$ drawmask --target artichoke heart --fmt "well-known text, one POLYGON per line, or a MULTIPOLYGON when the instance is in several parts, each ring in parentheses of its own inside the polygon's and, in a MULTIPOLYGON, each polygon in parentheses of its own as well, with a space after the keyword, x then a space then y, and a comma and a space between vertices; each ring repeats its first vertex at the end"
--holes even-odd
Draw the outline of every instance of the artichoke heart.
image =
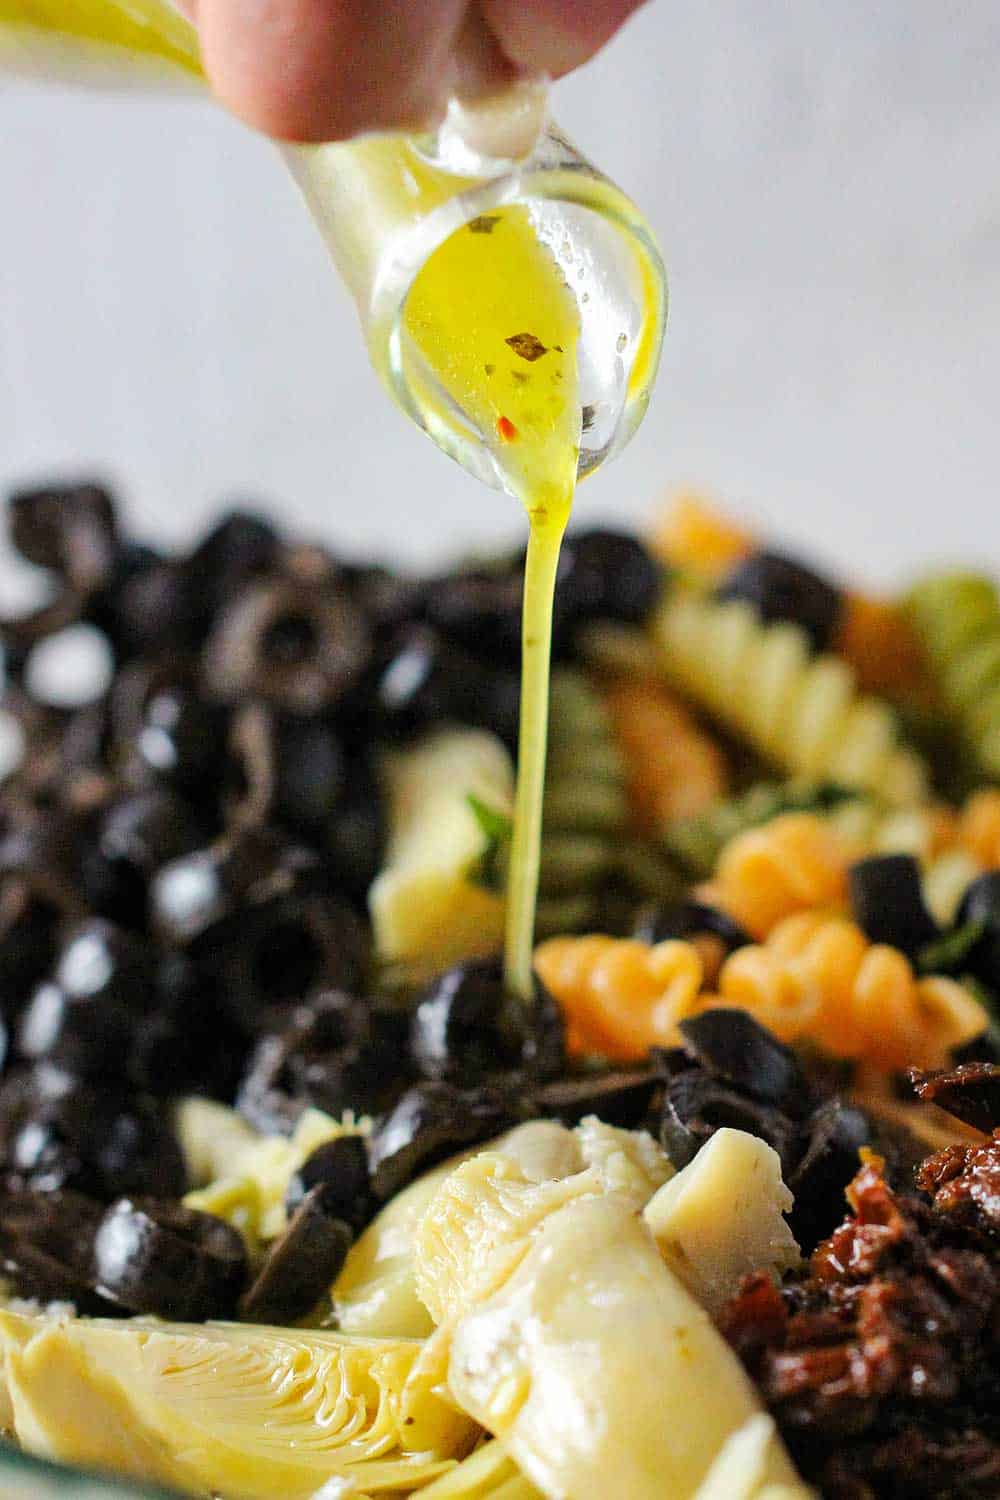
POLYGON ((15 1436, 25 1449, 44 1457, 110 1469, 191 1492, 241 1500, 308 1500, 330 1477, 349 1476, 366 1495, 412 1491, 447 1470, 473 1447, 479 1428, 442 1399, 416 1364, 422 1347, 417 1341, 350 1338, 330 1333, 228 1324, 187 1325, 85 1320, 54 1321, 0 1312, 0 1329, 15 1436))
MULTIPOLYGON (((499 1440, 519 1471, 550 1500, 604 1500, 615 1494, 634 1500, 694 1500, 729 1441, 762 1412, 752 1383, 704 1310, 665 1263, 641 1210, 671 1172, 650 1138, 586 1121, 574 1132, 580 1169, 555 1181, 531 1179, 517 1160, 494 1149, 467 1161, 446 1176, 417 1227, 414 1250, 417 1288, 439 1326, 421 1358, 424 1369, 440 1371, 453 1399, 499 1440)), ((807 1497, 776 1434, 752 1431, 746 1442, 756 1462, 745 1500, 761 1500, 772 1485, 788 1485, 790 1497, 807 1497)))
POLYGON ((509 815, 513 806, 514 774, 511 758, 500 740, 485 731, 462 729, 442 730, 414 748, 387 756, 385 778, 390 810, 390 833, 387 862, 370 889, 369 902, 377 956, 382 962, 444 967, 463 958, 495 952, 502 940, 504 903, 501 893, 486 888, 479 877, 490 843, 469 803, 472 796, 500 815, 509 815))
POLYGON ((665 1261, 701 1304, 714 1316, 737 1291, 744 1275, 763 1269, 777 1274, 796 1265, 800 1258, 797 1244, 783 1215, 793 1207, 793 1197, 782 1181, 780 1158, 766 1142, 745 1132, 727 1127, 718 1130, 700 1149, 694 1159, 647 1203, 644 1214, 665 1261))

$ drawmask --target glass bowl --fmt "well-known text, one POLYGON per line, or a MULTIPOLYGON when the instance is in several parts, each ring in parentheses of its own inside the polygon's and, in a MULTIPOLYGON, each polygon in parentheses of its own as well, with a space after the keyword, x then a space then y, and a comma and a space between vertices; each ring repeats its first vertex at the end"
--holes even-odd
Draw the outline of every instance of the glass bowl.
POLYGON ((50 1463, 33 1458, 0 1441, 0 1497, 4 1500, 172 1500, 166 1491, 50 1463))

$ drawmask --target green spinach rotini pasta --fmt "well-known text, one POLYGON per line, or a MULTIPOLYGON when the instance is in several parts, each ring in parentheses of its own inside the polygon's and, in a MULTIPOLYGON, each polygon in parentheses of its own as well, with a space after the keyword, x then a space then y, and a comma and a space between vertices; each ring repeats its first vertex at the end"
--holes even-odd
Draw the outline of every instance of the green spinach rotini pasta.
POLYGON ((961 739, 983 775, 1000 779, 1000 592, 992 579, 975 573, 953 572, 931 576, 919 583, 909 595, 912 618, 929 657, 948 710, 954 714, 961 739))
POLYGON ((536 929, 540 935, 583 928, 597 918, 601 888, 615 869, 627 833, 628 809, 623 759, 599 695, 583 673, 563 669, 552 676, 540 892, 536 929))

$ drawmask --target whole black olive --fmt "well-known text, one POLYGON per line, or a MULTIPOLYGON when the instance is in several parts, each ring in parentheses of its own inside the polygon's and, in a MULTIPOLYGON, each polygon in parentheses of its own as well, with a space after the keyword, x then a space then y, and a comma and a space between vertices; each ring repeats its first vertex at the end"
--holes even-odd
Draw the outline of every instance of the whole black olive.
POLYGON ((817 652, 829 648, 844 608, 842 592, 820 575, 795 560, 777 553, 759 551, 737 565, 717 591, 719 599, 744 599, 755 608, 764 622, 790 621, 803 628, 817 652))
POLYGON ((342 1268, 353 1239, 352 1229, 347 1223, 329 1214, 323 1201, 322 1188, 316 1187, 306 1194, 292 1216, 286 1230, 271 1246, 251 1286, 241 1300, 239 1309, 242 1320, 282 1325, 294 1323, 306 1316, 329 1291, 342 1268))
POLYGON ((869 857, 853 864, 849 871, 849 885, 852 907, 857 921, 872 942, 886 944, 912 956, 940 936, 940 930, 927 910, 923 897, 919 866, 910 854, 887 854, 869 857))
POLYGON ((102 1296, 134 1314, 153 1314, 186 1321, 231 1317, 247 1276, 246 1250, 241 1235, 222 1219, 173 1203, 145 1197, 122 1197, 109 1206, 97 1230, 93 1245, 94 1283, 102 1296))
POLYGON ((373 1195, 381 1202, 387 1201, 426 1169, 453 1154, 496 1135, 526 1116, 527 1102, 518 1100, 512 1093, 488 1088, 462 1090, 445 1083, 424 1083, 409 1089, 371 1135, 369 1154, 373 1195))

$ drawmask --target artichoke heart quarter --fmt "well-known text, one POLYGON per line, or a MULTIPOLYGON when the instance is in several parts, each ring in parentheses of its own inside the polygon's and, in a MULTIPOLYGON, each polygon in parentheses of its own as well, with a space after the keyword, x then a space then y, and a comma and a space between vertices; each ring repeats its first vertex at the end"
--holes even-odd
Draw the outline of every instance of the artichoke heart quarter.
MULTIPOLYGON (((486 1153, 452 1172, 423 1217, 416 1241, 417 1286, 440 1325, 432 1341, 454 1400, 497 1438, 525 1476, 550 1500, 665 1500, 694 1500, 728 1441, 762 1410, 754 1387, 709 1317, 665 1263, 633 1193, 606 1190, 594 1167, 558 1182, 530 1184, 514 1163, 486 1153)), ((791 1495, 807 1496, 776 1435, 762 1459, 747 1500, 760 1500, 771 1485, 791 1485, 791 1495)))
POLYGON ((352 1338, 330 1333, 224 1324, 191 1325, 31 1318, 0 1312, 0 1329, 15 1436, 26 1449, 41 1456, 115 1470, 205 1496, 211 1494, 231 1500, 307 1500, 332 1476, 350 1477, 364 1494, 407 1493, 446 1471, 469 1451, 479 1432, 475 1424, 444 1401, 418 1369, 419 1341, 352 1338))

